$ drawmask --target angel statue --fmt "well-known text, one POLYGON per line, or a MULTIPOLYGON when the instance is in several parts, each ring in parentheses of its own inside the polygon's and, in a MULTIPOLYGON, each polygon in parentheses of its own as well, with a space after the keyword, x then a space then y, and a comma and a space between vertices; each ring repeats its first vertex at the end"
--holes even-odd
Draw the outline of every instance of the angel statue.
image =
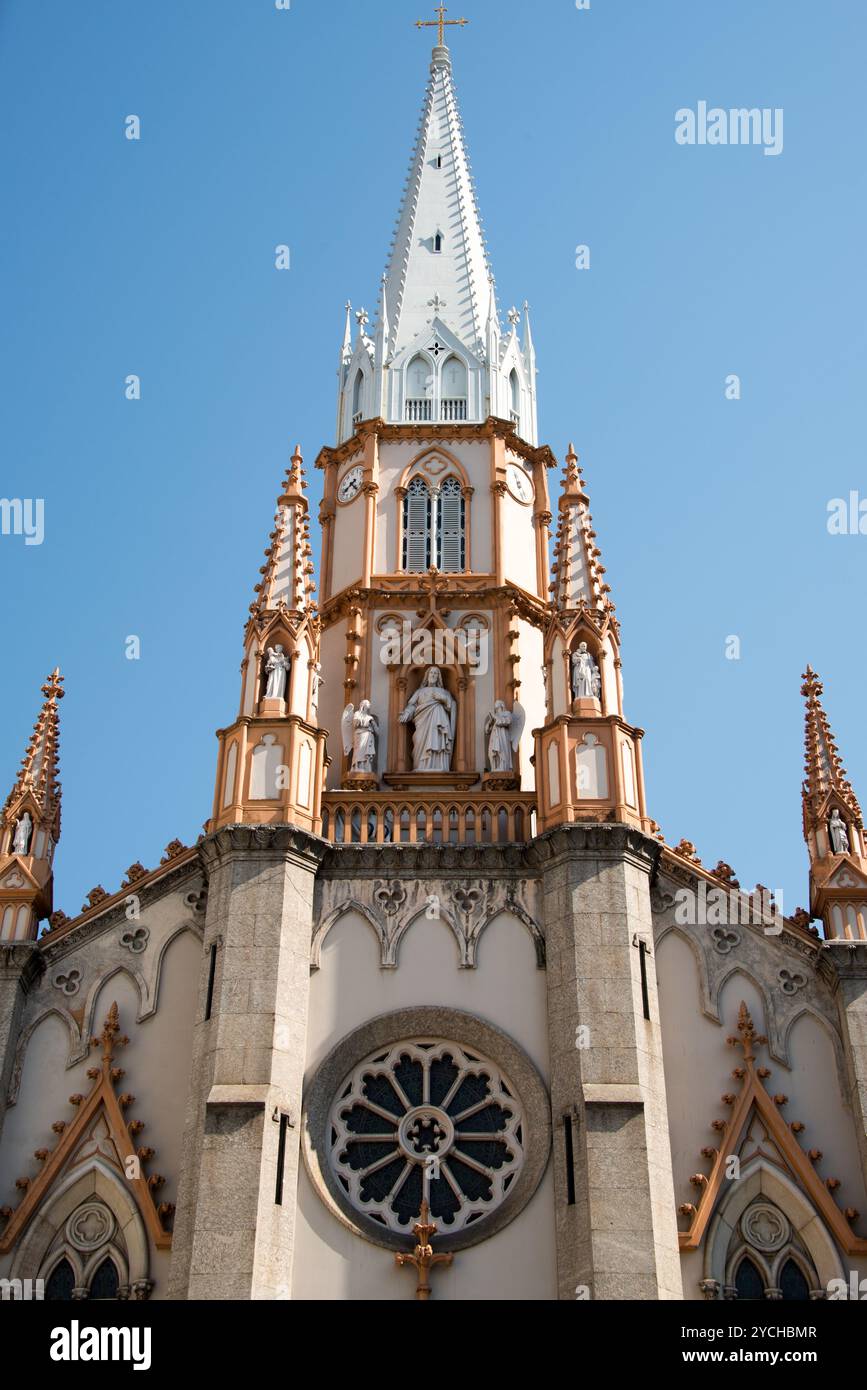
POLYGON ((522 706, 515 701, 511 714, 506 708, 505 703, 501 700, 496 700, 492 714, 488 715, 485 725, 485 740, 490 771, 496 774, 514 771, 514 755, 517 750, 526 721, 526 715, 522 706))
POLYGON ((370 701, 365 699, 361 703, 357 711, 351 703, 346 706, 341 721, 342 740, 345 754, 351 758, 350 775, 375 775, 377 760, 377 742, 379 734, 379 725, 377 717, 372 711, 370 701))
POLYGON ((577 699, 588 698, 599 698, 601 690, 601 676, 597 665, 590 653, 586 642, 582 642, 572 657, 572 685, 573 697, 577 699))
POLYGON ((285 699, 287 683, 287 677, 290 665, 290 661, 282 645, 277 644, 266 653, 264 668, 267 679, 265 694, 265 699, 285 699))
POLYGON ((33 826, 33 822, 29 812, 25 810, 24 814, 18 822, 15 829, 12 850, 15 855, 27 855, 33 826))
POLYGON ((433 665, 427 672, 422 683, 399 717, 401 724, 414 724, 413 747, 413 770, 419 772, 444 772, 450 769, 455 736, 456 704, 454 697, 443 685, 441 670, 433 665))
POLYGON ((840 814, 839 810, 835 807, 831 816, 829 826, 834 854, 849 854, 851 849, 847 827, 840 814))

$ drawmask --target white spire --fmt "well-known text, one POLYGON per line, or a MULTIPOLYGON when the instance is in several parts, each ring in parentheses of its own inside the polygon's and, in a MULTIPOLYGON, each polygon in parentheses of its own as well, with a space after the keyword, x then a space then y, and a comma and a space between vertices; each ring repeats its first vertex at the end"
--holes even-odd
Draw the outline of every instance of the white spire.
POLYGON ((490 271, 452 77, 449 50, 435 47, 417 140, 386 277, 385 302, 390 328, 390 353, 391 357, 414 341, 432 319, 431 302, 439 295, 437 315, 471 351, 476 351, 485 341, 490 271))

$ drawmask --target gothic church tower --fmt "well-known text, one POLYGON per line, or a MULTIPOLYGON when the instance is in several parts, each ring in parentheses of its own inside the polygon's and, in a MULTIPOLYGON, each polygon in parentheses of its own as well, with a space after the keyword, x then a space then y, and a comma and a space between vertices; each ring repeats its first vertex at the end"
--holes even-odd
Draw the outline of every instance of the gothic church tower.
POLYGON ((374 319, 348 305, 338 364, 336 434, 313 458, 322 480, 320 585, 315 586, 307 480, 300 446, 289 461, 243 634, 237 702, 217 735, 215 776, 194 846, 172 839, 153 868, 134 861, 113 892, 97 884, 75 917, 54 906, 54 858, 60 830, 58 713, 63 681, 54 671, 0 827, 0 1279, 43 1279, 49 1299, 464 1300, 821 1298, 867 1268, 867 847, 862 815, 822 706, 819 679, 808 669, 803 817, 810 862, 810 909, 786 918, 741 888, 729 864, 706 868, 689 840, 670 848, 647 812, 640 728, 629 719, 623 637, 594 525, 587 481, 571 443, 559 459, 539 438, 534 341, 528 306, 502 314, 475 196, 442 8, 407 179, 374 319))
POLYGON ((551 582, 553 452, 537 439, 536 354, 527 306, 502 324, 453 83, 451 56, 440 31, 375 323, 348 307, 338 377, 337 438, 315 461, 324 476, 320 605, 313 604, 301 455, 294 456, 246 636, 240 715, 221 738, 213 816, 201 849, 209 886, 188 1121, 189 1166, 181 1190, 173 1253, 174 1294, 184 1297, 358 1297, 364 1287, 399 1298, 404 1284, 387 1251, 405 1252, 414 1222, 429 1208, 440 1251, 455 1258, 438 1276, 439 1297, 514 1296, 673 1298, 681 1296, 657 1001, 652 966, 649 884, 660 848, 647 834, 640 737, 624 716, 619 633, 574 449, 568 450, 551 582), (527 1273, 507 1272, 519 1247, 527 1273))

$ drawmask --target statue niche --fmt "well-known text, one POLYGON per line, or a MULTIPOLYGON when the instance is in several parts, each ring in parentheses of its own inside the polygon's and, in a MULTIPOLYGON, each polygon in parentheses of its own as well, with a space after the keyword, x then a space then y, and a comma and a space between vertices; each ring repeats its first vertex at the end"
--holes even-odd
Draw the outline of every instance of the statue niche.
POLYGON ((290 661, 282 644, 276 644, 266 650, 263 665, 263 673, 265 680, 264 699, 282 700, 286 699, 287 679, 290 666, 290 661))
POLYGON ((599 665, 590 651, 586 641, 581 641, 573 653, 570 660, 571 692, 574 706, 578 711, 587 710, 598 712, 601 708, 602 679, 599 665))
POLYGON ((451 770, 455 744, 457 705, 454 697, 445 686, 440 668, 432 665, 425 673, 422 682, 399 717, 400 724, 412 726, 412 768, 415 773, 443 773, 451 770))

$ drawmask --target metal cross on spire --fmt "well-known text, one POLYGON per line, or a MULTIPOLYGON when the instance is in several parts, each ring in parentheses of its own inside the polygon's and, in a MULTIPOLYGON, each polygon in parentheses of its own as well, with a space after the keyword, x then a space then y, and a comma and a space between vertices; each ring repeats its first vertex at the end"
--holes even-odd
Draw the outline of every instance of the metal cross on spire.
POLYGON ((446 20, 447 7, 442 3, 434 9, 438 16, 438 20, 430 21, 416 21, 416 27, 438 27, 438 43, 441 48, 445 46, 445 28, 451 26, 466 26, 470 21, 465 18, 454 20, 446 20))

